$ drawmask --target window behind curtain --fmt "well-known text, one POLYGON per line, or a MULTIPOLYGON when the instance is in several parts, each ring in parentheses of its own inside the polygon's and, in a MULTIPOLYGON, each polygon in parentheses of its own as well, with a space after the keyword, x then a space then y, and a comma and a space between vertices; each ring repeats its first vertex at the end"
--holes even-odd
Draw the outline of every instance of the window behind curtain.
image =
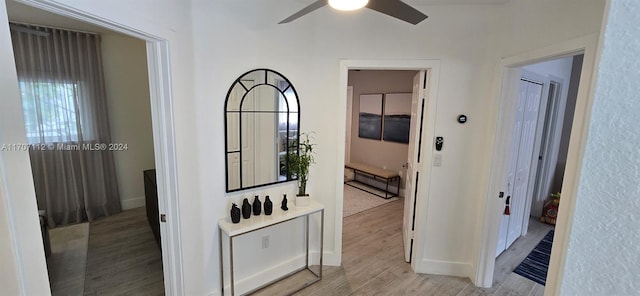
POLYGON ((101 55, 100 35, 25 24, 11 23, 11 38, 22 102, 27 141, 32 145, 29 154, 38 208, 46 211, 49 225, 61 225, 86 221, 120 212, 121 208, 115 167, 112 151, 85 149, 95 143, 111 143, 101 55))
POLYGON ((68 142, 75 142, 79 141, 78 126, 80 124, 79 111, 76 102, 78 95, 78 84, 73 82, 61 82, 30 80, 31 81, 21 80, 19 84, 21 92, 22 102, 28 144, 43 143, 68 142))

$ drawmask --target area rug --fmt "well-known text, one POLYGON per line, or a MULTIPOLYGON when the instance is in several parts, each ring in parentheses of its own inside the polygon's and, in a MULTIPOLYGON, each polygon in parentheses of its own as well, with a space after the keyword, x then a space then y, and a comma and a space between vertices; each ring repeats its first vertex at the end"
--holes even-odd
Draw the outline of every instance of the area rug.
POLYGON ((348 185, 343 185, 344 189, 343 217, 347 217, 376 207, 385 204, 396 201, 400 198, 395 197, 388 199, 384 199, 373 194, 368 193, 364 191, 354 188, 348 185))
POLYGON ((545 286, 553 240, 554 230, 550 230, 546 236, 542 240, 513 272, 533 281, 545 286))

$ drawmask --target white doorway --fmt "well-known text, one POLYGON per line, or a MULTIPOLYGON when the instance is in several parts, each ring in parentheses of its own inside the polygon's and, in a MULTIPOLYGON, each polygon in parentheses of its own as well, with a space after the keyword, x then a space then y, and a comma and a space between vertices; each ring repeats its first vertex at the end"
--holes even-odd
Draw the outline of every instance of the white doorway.
MULTIPOLYGON (((428 91, 423 95, 426 99, 423 104, 417 104, 425 115, 416 122, 422 122, 424 129, 416 129, 416 134, 420 134, 423 141, 421 148, 416 150, 416 154, 421 154, 422 162, 414 166, 417 178, 413 179, 419 186, 415 190, 410 190, 415 198, 408 200, 415 212, 404 210, 404 225, 411 225, 417 234, 421 233, 420 229, 426 224, 426 217, 420 214, 426 212, 426 205, 428 197, 428 183, 430 171, 431 156, 433 152, 431 140, 435 138, 435 117, 437 86, 439 71, 439 61, 411 60, 400 61, 390 60, 346 60, 341 62, 340 82, 341 102, 342 113, 346 115, 347 104, 346 100, 347 96, 348 71, 356 69, 363 70, 425 70, 428 80, 420 84, 425 85, 428 91)), ((421 235, 413 236, 406 234, 407 246, 411 246, 411 240, 413 240, 413 247, 406 248, 410 255, 408 258, 411 262, 411 268, 416 272, 425 272, 426 268, 422 264, 422 260, 415 260, 415 258, 421 258, 423 253, 424 239, 421 235)), ((336 249, 342 256, 342 232, 343 224, 342 217, 336 217, 336 249)), ((344 194, 342 186, 337 186, 336 199, 337 213, 342 212, 344 194)), ((340 159, 339 163, 337 184, 342 184, 345 160, 340 159)), ((339 155, 345 155, 346 143, 339 143, 339 155)), ((340 126, 346 127, 346 118, 342 118, 342 122, 338 122, 340 126)), ((340 138, 345 138, 346 130, 341 130, 340 138)))
MULTIPOLYGON (((501 217, 505 210, 505 193, 508 183, 506 178, 510 160, 504 158, 512 150, 510 145, 503 145, 499 143, 512 143, 513 125, 515 118, 516 100, 512 99, 518 97, 520 80, 522 76, 522 66, 561 57, 566 57, 584 53, 584 59, 576 93, 575 117, 571 125, 571 135, 567 151, 567 158, 562 187, 562 198, 554 238, 546 288, 557 293, 557 285, 561 259, 566 251, 566 245, 568 225, 575 202, 575 189, 578 183, 577 173, 579 166, 579 156, 583 152, 584 144, 586 140, 584 121, 591 103, 590 90, 591 77, 595 60, 594 55, 597 42, 597 36, 589 35, 527 53, 502 60, 497 76, 503 79, 497 84, 499 97, 495 102, 497 112, 495 122, 496 133, 492 135, 496 140, 494 148, 490 182, 485 219, 483 241, 478 259, 478 267, 474 281, 478 286, 487 287, 492 286, 495 267, 495 260, 501 217)), ((536 174, 530 174, 530 179, 535 179, 536 174)), ((539 167, 536 161, 534 169, 539 167)), ((533 191, 533 185, 528 191, 533 191)))
POLYGON ((496 257, 507 249, 521 236, 526 236, 531 219, 539 220, 543 215, 543 206, 549 199, 550 194, 561 191, 565 162, 561 160, 567 153, 567 146, 560 144, 571 135, 571 128, 582 65, 582 55, 576 55, 523 66, 519 82, 513 118, 512 137, 508 161, 504 195, 505 210, 501 213, 501 221, 496 252, 496 257))
MULTIPOLYGON (((425 99, 426 71, 402 70, 350 70, 349 75, 349 84, 347 97, 353 99, 347 101, 347 114, 345 158, 345 177, 343 215, 346 218, 356 214, 361 214, 391 202, 401 203, 397 216, 404 215, 402 232, 406 262, 410 262, 413 242, 415 193, 414 186, 418 167, 421 160, 418 156, 423 142, 421 138, 422 125, 425 118, 422 104, 425 99), (378 106, 379 115, 367 113, 371 105, 378 106), (382 175, 399 177, 387 184, 382 175), (378 176, 366 173, 363 168, 369 168, 378 172, 378 176)), ((360 219, 357 223, 373 224, 375 220, 360 219)), ((353 223, 354 219, 344 219, 345 223, 353 223)))
MULTIPOLYGON (((34 1, 29 3, 37 8, 66 17, 83 21, 95 26, 103 27, 126 35, 144 40, 146 44, 152 119, 156 169, 157 169, 159 211, 163 217, 169 217, 165 223, 161 223, 163 261, 166 293, 172 295, 182 294, 182 270, 181 245, 179 238, 179 220, 177 190, 176 158, 172 109, 171 81, 169 67, 169 46, 168 41, 104 18, 100 18, 69 8, 62 8, 48 2, 34 1)), ((14 172, 14 177, 4 184, 8 194, 8 208, 11 232, 17 251, 15 255, 17 263, 17 269, 22 271, 23 277, 20 281, 23 291, 38 291, 46 286, 47 282, 44 252, 41 259, 37 254, 37 249, 43 249, 33 242, 41 241, 40 234, 33 231, 22 231, 34 229, 33 218, 37 216, 35 204, 23 196, 33 195, 33 184, 24 184, 24 179, 29 179, 28 166, 29 159, 26 153, 16 153, 3 159, 1 170, 14 172), (33 212, 33 216, 26 213, 33 212)), ((4 140, 15 142, 24 142, 24 126, 16 128, 15 124, 3 124, 4 128, 0 133, 7 135, 4 140)), ((2 79, 9 82, 16 80, 15 69, 1 72, 2 79)), ((18 105, 3 104, 3 109, 20 113, 18 105)), ((11 95, 18 94, 17 90, 11 90, 11 95)), ((5 23, 6 33, 10 24, 5 23)), ((6 13, 3 6, 1 13, 6 13)), ((3 34, 2 38, 8 37, 3 34)))

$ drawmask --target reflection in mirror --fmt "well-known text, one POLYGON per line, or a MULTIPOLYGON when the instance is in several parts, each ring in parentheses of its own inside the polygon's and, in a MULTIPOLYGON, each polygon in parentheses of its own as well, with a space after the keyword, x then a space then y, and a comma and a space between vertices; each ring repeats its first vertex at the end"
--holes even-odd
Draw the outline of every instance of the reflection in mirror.
POLYGON ((282 75, 274 71, 266 69, 257 69, 248 72, 239 77, 231 86, 227 95, 225 106, 225 112, 227 192, 235 191, 294 180, 295 176, 289 173, 286 155, 288 151, 297 152, 297 146, 299 135, 299 107, 297 93, 289 81, 282 75))

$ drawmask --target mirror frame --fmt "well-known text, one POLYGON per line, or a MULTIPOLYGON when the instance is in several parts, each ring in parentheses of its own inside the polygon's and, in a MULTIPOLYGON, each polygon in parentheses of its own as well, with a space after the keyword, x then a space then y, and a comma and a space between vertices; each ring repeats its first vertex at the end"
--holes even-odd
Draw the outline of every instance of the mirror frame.
MULTIPOLYGON (((295 149, 296 153, 299 153, 297 146, 299 142, 300 134, 300 117, 301 111, 298 93, 290 80, 280 73, 274 70, 266 68, 258 68, 246 72, 240 75, 231 85, 228 91, 225 99, 224 116, 225 156, 225 184, 226 192, 228 193, 251 189, 266 186, 293 181, 296 181, 299 177, 291 175, 291 179, 260 184, 244 187, 242 184, 242 163, 240 166, 240 188, 229 189, 229 154, 234 152, 229 152, 228 123, 228 114, 231 112, 238 112, 241 121, 243 111, 242 105, 247 94, 249 94, 254 88, 265 85, 271 86, 280 92, 287 104, 287 131, 289 131, 289 123, 291 111, 290 110, 290 100, 284 93, 290 89, 293 91, 297 106, 297 130, 295 134, 296 138, 296 146, 290 146, 288 140, 286 143, 286 151, 295 149), (251 88, 247 89, 241 82, 249 73, 264 71, 265 78, 270 72, 281 77, 289 85, 282 91, 277 85, 269 84, 266 78, 264 83, 254 84, 251 88), (240 102, 238 111, 228 111, 229 97, 237 84, 239 84, 246 90, 240 102)), ((242 149, 236 153, 240 153, 240 158, 242 162, 242 149)), ((240 140, 243 132, 239 129, 240 140)), ((280 113, 277 109, 274 113, 280 113)))

